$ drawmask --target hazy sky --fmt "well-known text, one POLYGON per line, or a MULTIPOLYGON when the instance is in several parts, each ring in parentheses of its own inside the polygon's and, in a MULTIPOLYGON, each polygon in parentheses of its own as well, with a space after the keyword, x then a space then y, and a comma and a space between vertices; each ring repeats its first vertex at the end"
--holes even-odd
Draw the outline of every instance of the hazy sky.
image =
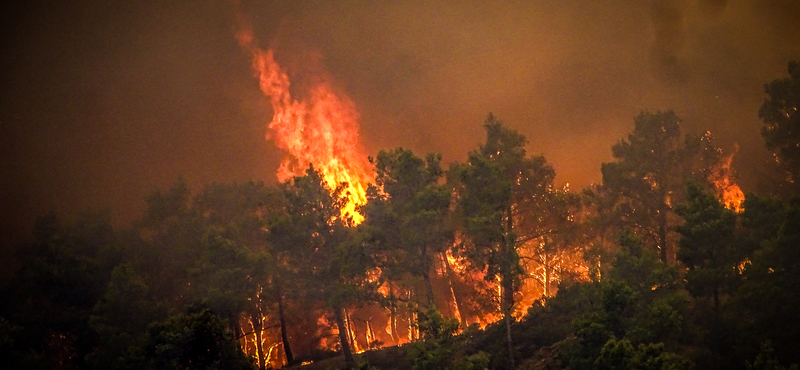
MULTIPOLYGON (((401 145, 419 152, 442 151, 446 162, 462 159, 483 140, 482 122, 489 111, 530 139, 529 152, 544 155, 556 167, 558 183, 570 182, 575 189, 600 180, 600 162, 611 160, 610 147, 632 130, 633 118, 640 110, 675 109, 689 132, 711 131, 725 151, 739 141, 738 170, 746 184, 756 178, 759 161, 765 158, 757 111, 763 99, 763 83, 786 75, 787 61, 800 59, 800 0, 464 1, 243 1, 239 9, 250 18, 263 47, 275 47, 278 62, 299 72, 310 57, 329 72, 337 87, 351 96, 361 115, 361 136, 369 155, 401 145)), ((52 211, 68 216, 84 208, 110 208, 115 222, 125 223, 141 215, 145 195, 156 187, 166 187, 182 174, 194 188, 213 181, 273 180, 282 153, 263 138, 272 113, 234 36, 235 7, 231 1, 86 1, 27 1, 28 8, 2 4, 0 27, 2 31, 0 123, 0 198, 4 244, 29 234, 34 217, 52 211)))

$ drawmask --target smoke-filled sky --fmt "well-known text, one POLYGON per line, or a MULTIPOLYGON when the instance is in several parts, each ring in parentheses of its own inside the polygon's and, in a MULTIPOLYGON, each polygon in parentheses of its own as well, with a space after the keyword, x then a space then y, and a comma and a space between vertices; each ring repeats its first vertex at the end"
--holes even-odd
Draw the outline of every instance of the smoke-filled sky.
MULTIPOLYGON (((262 47, 273 47, 279 63, 294 71, 325 69, 337 88, 352 98, 361 116, 361 138, 369 155, 400 145, 419 152, 442 151, 446 162, 461 160, 483 140, 482 122, 489 111, 529 138, 529 153, 542 154, 556 167, 558 183, 569 182, 574 189, 600 181, 600 163, 611 160, 610 147, 632 130, 634 116, 641 110, 675 109, 689 132, 711 131, 726 152, 741 143, 735 163, 745 186, 756 182, 760 160, 766 159, 757 111, 764 97, 762 84, 787 75, 787 61, 800 59, 800 0, 438 1, 242 1, 237 10, 249 18, 262 47)), ((0 28, 2 32, 0 123, 0 198, 3 234, 6 245, 28 235, 35 217, 52 211, 67 217, 84 208, 109 208, 116 223, 125 224, 142 214, 145 194, 157 187, 165 188, 182 175, 195 189, 211 181, 275 180, 275 171, 283 154, 264 138, 272 113, 268 100, 261 95, 248 58, 234 38, 237 7, 230 1, 33 1, 3 5, 0 28)))

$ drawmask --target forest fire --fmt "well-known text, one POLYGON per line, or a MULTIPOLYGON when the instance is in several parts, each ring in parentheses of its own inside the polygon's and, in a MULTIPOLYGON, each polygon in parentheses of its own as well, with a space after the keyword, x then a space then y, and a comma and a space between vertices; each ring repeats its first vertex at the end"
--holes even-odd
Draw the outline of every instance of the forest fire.
POLYGON ((261 90, 270 100, 274 112, 266 139, 272 139, 278 147, 288 153, 288 158, 283 159, 277 174, 279 181, 284 182, 295 176, 302 176, 309 165, 313 165, 323 176, 328 186, 332 189, 343 183, 347 183, 346 192, 349 201, 343 212, 352 217, 355 224, 360 223, 364 218, 356 212, 356 206, 366 203, 365 190, 370 177, 368 169, 369 165, 359 140, 358 114, 352 101, 346 96, 336 93, 322 75, 320 81, 307 92, 304 100, 299 100, 290 93, 291 84, 288 74, 275 60, 273 51, 259 48, 249 27, 243 24, 236 35, 240 45, 251 54, 253 68, 258 76, 261 90))
POLYGON ((738 143, 734 148, 731 154, 723 158, 712 175, 713 177, 712 181, 720 199, 726 207, 736 212, 742 212, 745 198, 744 194, 736 182, 731 167, 731 163, 739 148, 738 143))
MULTIPOLYGON (((431 307, 458 321, 462 331, 471 325, 483 328, 504 318, 503 305, 510 304, 507 317, 518 321, 537 300, 554 296, 561 281, 588 281, 590 272, 583 254, 590 243, 587 238, 565 236, 580 223, 575 219, 589 217, 581 214, 580 199, 569 191, 568 185, 561 189, 554 189, 551 184, 540 194, 530 194, 530 199, 539 199, 538 214, 533 223, 517 215, 508 217, 509 230, 536 235, 520 239, 517 249, 521 273, 519 282, 506 285, 500 275, 491 276, 488 268, 446 249, 430 254, 433 263, 415 275, 405 271, 385 274, 378 266, 364 279, 378 286, 377 292, 383 296, 383 303, 372 302, 338 307, 340 317, 336 323, 330 312, 317 308, 305 311, 306 317, 291 317, 302 313, 276 314, 259 309, 257 314, 241 316, 239 320, 243 351, 275 368, 292 362, 291 354, 287 354, 287 338, 313 338, 302 348, 295 347, 295 353, 310 353, 317 350, 346 352, 345 345, 356 353, 391 345, 398 345, 419 340, 423 335, 419 321, 425 307, 431 307), (284 320, 295 321, 297 328, 283 328, 284 320), (504 291, 509 285, 515 290, 509 297, 504 291)), ((310 77, 314 82, 308 87, 292 85, 289 73, 277 63, 273 50, 259 47, 249 26, 241 22, 237 37, 241 47, 249 53, 262 93, 269 99, 273 112, 266 137, 287 153, 278 170, 277 177, 282 183, 301 176, 313 165, 331 190, 344 184, 348 201, 341 214, 352 219, 351 226, 361 224, 365 217, 357 212, 358 207, 367 203, 366 187, 374 178, 359 139, 358 114, 354 104, 346 95, 336 92, 325 74, 310 77)), ((740 213, 744 197, 736 182, 730 167, 733 154, 716 163, 709 178, 722 201, 731 209, 740 213)), ((548 174, 548 166, 532 170, 531 174, 548 174)), ((462 237, 456 233, 453 249, 462 244, 462 237)), ((650 178, 654 188, 656 179, 650 178)))
MULTIPOLYGON (((273 50, 259 49, 250 28, 243 21, 237 37, 240 45, 252 56, 252 66, 258 78, 261 91, 269 98, 273 111, 267 137, 289 155, 281 164, 277 175, 281 183, 303 174, 310 164, 318 170, 330 189, 347 182, 348 203, 341 213, 352 218, 354 224, 360 224, 364 219, 355 208, 366 203, 366 185, 373 179, 358 137, 358 114, 352 101, 343 94, 337 94, 324 76, 318 76, 317 83, 305 91, 293 91, 289 75, 276 61, 273 50)), ((418 340, 421 335, 417 322, 418 308, 423 307, 424 285, 412 279, 400 282, 382 281, 379 293, 394 303, 386 307, 376 304, 343 309, 344 335, 350 348, 357 353, 390 345, 398 345, 418 340)), ((465 261, 446 251, 438 254, 429 272, 434 306, 445 315, 459 320, 462 330, 471 324, 482 328, 503 318, 498 312, 502 294, 500 280, 486 281, 485 272, 468 269, 465 261)), ((552 295, 563 274, 570 275, 567 261, 577 260, 574 256, 553 257, 548 252, 543 260, 538 256, 541 245, 531 243, 521 248, 524 254, 537 255, 524 268, 528 277, 515 298, 517 302, 515 317, 521 317, 529 305, 539 298, 552 295)), ((240 318, 243 351, 277 367, 285 365, 280 333, 273 316, 263 312, 258 315, 240 318)), ((339 342, 328 339, 337 337, 341 329, 323 313, 306 328, 318 333, 316 347, 331 350, 339 349, 339 342)), ((371 279, 377 281, 381 276, 376 276, 371 279)))

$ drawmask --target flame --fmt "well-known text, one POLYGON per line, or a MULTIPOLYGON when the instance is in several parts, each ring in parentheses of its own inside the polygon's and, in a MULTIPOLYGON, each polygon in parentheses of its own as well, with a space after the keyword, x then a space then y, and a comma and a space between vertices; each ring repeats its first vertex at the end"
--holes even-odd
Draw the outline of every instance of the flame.
POLYGON ((712 181, 719 197, 726 207, 736 212, 742 212, 745 198, 744 194, 740 188, 736 183, 730 167, 734 156, 738 152, 739 148, 738 143, 734 146, 733 152, 722 160, 715 171, 712 174, 712 181))
POLYGON ((275 60, 273 50, 263 50, 257 46, 252 32, 246 22, 240 21, 240 28, 237 34, 238 43, 252 56, 252 66, 258 77, 261 90, 269 99, 274 113, 268 128, 267 140, 272 139, 277 147, 287 152, 288 156, 282 161, 276 177, 282 182, 290 180, 295 176, 302 176, 311 163, 318 170, 329 187, 333 189, 343 183, 347 183, 345 191, 348 201, 342 212, 342 216, 349 215, 357 225, 364 219, 355 209, 366 202, 365 189, 370 179, 369 166, 359 139, 359 116, 354 104, 346 95, 336 93, 323 74, 317 83, 302 94, 307 98, 299 100, 290 93, 291 84, 288 74, 275 60))

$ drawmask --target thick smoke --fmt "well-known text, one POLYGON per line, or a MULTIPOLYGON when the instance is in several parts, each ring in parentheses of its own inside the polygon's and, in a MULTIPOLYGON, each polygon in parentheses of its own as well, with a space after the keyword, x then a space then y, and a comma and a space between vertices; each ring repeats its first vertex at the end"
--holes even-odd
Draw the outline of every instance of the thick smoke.
POLYGON ((686 81, 686 72, 681 70, 680 55, 685 46, 686 28, 684 16, 686 3, 681 0, 657 0, 652 2, 651 18, 653 26, 654 38, 651 49, 650 57, 654 72, 659 78, 665 81, 671 81, 675 80, 686 81))
MULTIPOLYGON (((276 50, 276 59, 290 70, 309 70, 306 55, 319 55, 318 63, 331 73, 332 85, 351 95, 361 115, 362 139, 369 154, 398 145, 418 152, 441 151, 446 161, 461 160, 483 140, 482 122, 489 111, 529 138, 529 152, 543 155, 556 167, 558 182, 570 182, 575 189, 600 180, 600 162, 611 160, 610 147, 632 129, 632 118, 641 110, 674 109, 690 132, 712 131, 723 148, 730 149, 738 141, 742 150, 733 163, 744 183, 754 185, 761 158, 768 158, 759 134, 757 111, 763 99, 763 83, 786 75, 787 61, 800 58, 800 2, 795 0, 511 1, 422 1, 385 2, 241 1, 241 8, 253 21, 254 33, 276 50)), ((144 207, 143 196, 154 187, 165 187, 182 174, 195 188, 210 181, 272 180, 282 154, 263 138, 272 112, 254 80, 247 55, 242 54, 233 34, 235 18, 230 1, 157 2, 85 0, 62 5, 48 2, 5 5, 0 14, 4 37, 0 57, 3 98, 0 102, 0 143, 2 179, 3 234, 16 241, 28 234, 34 217, 52 210, 68 215, 87 207, 110 207, 118 224, 134 220, 144 207)))

